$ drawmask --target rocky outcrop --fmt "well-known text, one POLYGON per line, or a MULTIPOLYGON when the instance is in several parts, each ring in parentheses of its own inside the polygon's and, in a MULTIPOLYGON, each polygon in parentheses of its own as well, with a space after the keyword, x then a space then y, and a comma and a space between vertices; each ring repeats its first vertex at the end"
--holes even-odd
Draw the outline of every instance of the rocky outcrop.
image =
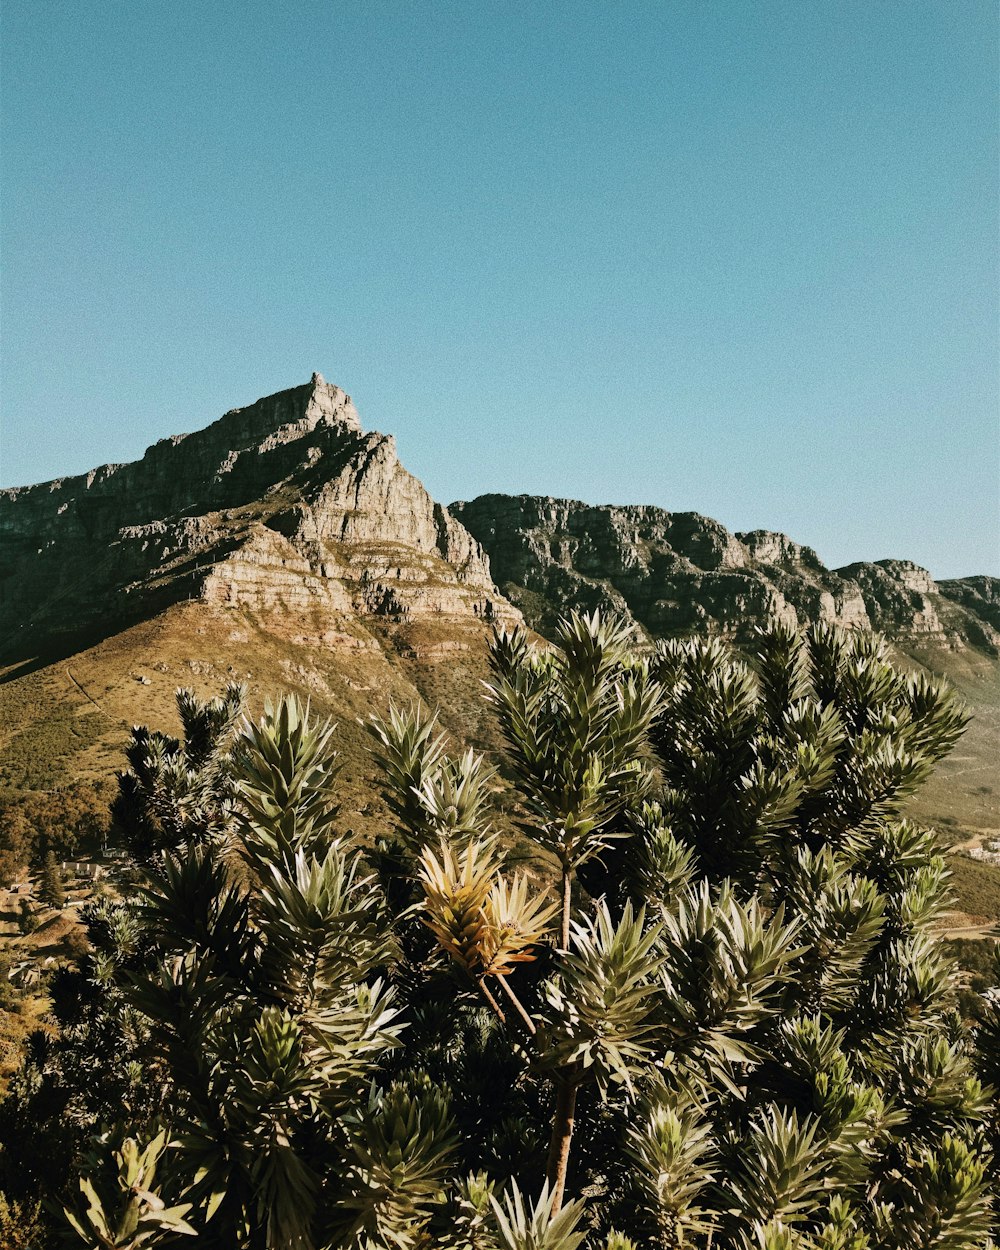
POLYGON ((966 578, 945 580, 938 583, 938 591, 948 599, 966 609, 996 630, 1000 632, 1000 578, 981 575, 966 578))
POLYGON ((873 628, 886 633, 905 632, 911 635, 931 635, 942 638, 947 630, 935 604, 939 591, 927 571, 909 561, 885 560, 884 561, 855 563, 838 570, 838 575, 860 587, 869 622, 873 628))
POLYGON ((485 495, 449 509, 487 550, 497 583, 543 633, 570 607, 609 610, 632 617, 651 637, 705 631, 743 640, 772 619, 790 623, 827 622, 855 628, 874 628, 899 641, 930 642, 953 649, 972 646, 994 653, 1000 651, 1000 579, 978 578, 936 585, 925 569, 905 561, 858 563, 839 570, 827 570, 814 551, 780 534, 762 530, 732 534, 717 522, 695 513, 672 513, 653 507, 590 506, 577 501, 528 496, 485 495))
POLYGON ((260 611, 355 613, 391 621, 446 620, 466 622, 518 615, 497 593, 483 548, 399 462, 393 437, 363 431, 350 397, 316 373, 310 382, 232 411, 202 431, 158 441, 137 463, 104 466, 82 476, 0 491, 0 659, 9 661, 59 645, 59 641, 137 620, 178 600, 194 599, 260 611))
POLYGON ((358 637, 357 621, 424 628, 422 647, 442 655, 464 645, 447 630, 523 615, 543 633, 571 606, 631 616, 651 637, 706 631, 741 640, 769 621, 822 621, 880 630, 896 640, 1000 653, 1000 581, 985 576, 935 584, 926 570, 905 561, 881 561, 828 570, 811 549, 770 530, 734 534, 710 517, 643 506, 597 506, 549 497, 489 495, 445 509, 400 463, 392 437, 363 431, 351 397, 316 374, 310 382, 232 411, 199 432, 161 440, 134 463, 103 466, 85 475, 0 492, 0 665, 76 647, 182 601, 310 619, 311 637, 358 637))

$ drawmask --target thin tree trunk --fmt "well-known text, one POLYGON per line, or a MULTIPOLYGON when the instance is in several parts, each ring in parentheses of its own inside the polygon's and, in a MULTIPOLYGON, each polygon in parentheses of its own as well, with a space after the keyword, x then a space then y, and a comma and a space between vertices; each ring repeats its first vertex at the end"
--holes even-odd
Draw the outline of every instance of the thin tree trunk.
POLYGON ((562 908, 561 931, 561 947, 564 951, 569 949, 572 887, 572 874, 571 867, 564 863, 562 873, 562 908))
MULTIPOLYGON (((579 1082, 574 1065, 561 1070, 556 1077, 556 1105, 552 1125, 547 1168, 547 1181, 552 1200, 552 1211, 556 1214, 561 1208, 565 1190, 579 1082)), ((572 867, 567 861, 562 864, 562 883, 561 950, 569 951, 572 896, 572 867)))
POLYGON ((509 984, 504 975, 498 974, 496 978, 531 1035, 535 1036, 537 1031, 535 1024, 509 984))
POLYGON ((489 989, 486 984, 485 978, 479 978, 478 984, 487 1000, 502 1024, 506 1024, 506 1016, 499 1004, 489 989))
POLYGON ((557 1097, 548 1160, 547 1179, 552 1199, 552 1214, 561 1210, 565 1190, 571 1142, 574 1126, 577 1095, 579 1084, 575 1072, 571 1069, 564 1070, 557 1086, 557 1097))

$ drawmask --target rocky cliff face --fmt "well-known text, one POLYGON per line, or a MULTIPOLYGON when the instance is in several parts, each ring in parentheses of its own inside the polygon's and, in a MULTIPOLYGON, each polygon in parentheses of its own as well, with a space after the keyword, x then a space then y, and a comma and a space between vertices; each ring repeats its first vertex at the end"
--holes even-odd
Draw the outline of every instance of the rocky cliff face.
POLYGON ((489 553, 494 577, 531 623, 544 632, 570 607, 597 608, 631 616, 651 637, 705 630, 742 641, 772 618, 795 624, 817 621, 877 629, 899 642, 930 643, 952 649, 974 647, 992 654, 1000 653, 1000 579, 981 577, 936 584, 926 571, 909 562, 888 560, 828 570, 812 550, 769 530, 730 534, 720 523, 695 513, 672 513, 649 506, 590 506, 577 501, 527 496, 486 495, 449 508, 489 553))
POLYGON ((85 475, 0 492, 0 660, 15 661, 142 618, 173 603, 190 599, 260 611, 354 614, 400 623, 424 620, 467 622, 517 615, 495 590, 483 548, 400 464, 392 437, 363 432, 351 398, 316 374, 311 382, 230 412, 200 432, 159 441, 136 463, 103 466, 85 475))
POLYGON ((1000 579, 980 577, 935 584, 922 568, 892 560, 829 571, 811 550, 770 531, 734 534, 707 517, 646 507, 594 507, 568 500, 493 495, 444 509, 399 462, 392 438, 363 431, 349 396, 317 375, 309 382, 229 413, 199 432, 160 441, 136 463, 104 466, 86 475, 0 492, 0 790, 50 789, 69 780, 112 776, 132 722, 175 728, 174 691, 180 684, 212 697, 232 679, 246 682, 254 709, 278 690, 294 690, 337 721, 349 823, 358 831, 377 833, 386 815, 373 800, 371 747, 364 725, 371 712, 417 699, 440 710, 442 727, 459 743, 493 752, 502 748, 494 718, 482 698, 489 621, 526 618, 544 634, 569 607, 610 609, 633 618, 652 637, 706 630, 742 641, 767 619, 832 621, 886 631, 913 661, 952 677, 977 714, 958 754, 941 770, 926 818, 953 821, 958 800, 963 828, 997 829, 996 741, 1000 720, 1000 579))
POLYGON ((771 531, 730 534, 720 523, 694 513, 670 513, 658 508, 597 506, 546 497, 488 495, 445 509, 399 463, 393 438, 363 431, 350 397, 315 374, 310 382, 231 411, 206 429, 157 442, 137 463, 103 466, 85 475, 0 492, 0 664, 73 648, 183 601, 317 619, 317 636, 340 636, 337 620, 460 626, 519 615, 492 579, 543 633, 571 606, 630 615, 652 637, 704 630, 741 640, 771 619, 876 628, 897 640, 1000 654, 1000 580, 984 577, 935 584, 926 571, 904 561, 881 561, 828 570, 812 550, 771 531))

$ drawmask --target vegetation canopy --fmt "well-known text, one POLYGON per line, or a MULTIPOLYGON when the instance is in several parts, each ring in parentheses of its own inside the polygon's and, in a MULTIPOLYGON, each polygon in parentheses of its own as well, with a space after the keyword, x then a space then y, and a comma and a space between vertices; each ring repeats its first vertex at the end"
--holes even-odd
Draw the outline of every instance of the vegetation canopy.
POLYGON ((953 966, 932 928, 948 898, 946 865, 932 834, 900 817, 901 805, 957 740, 967 718, 942 685, 895 672, 876 638, 824 628, 768 631, 749 664, 715 641, 674 642, 640 657, 624 625, 574 614, 562 623, 556 649, 536 649, 522 630, 495 635, 488 698, 502 727, 517 830, 501 823, 510 800, 493 765, 472 751, 453 753, 427 711, 393 707, 371 725, 391 827, 371 846, 346 833, 336 808, 336 730, 287 697, 250 722, 240 687, 207 705, 181 693, 182 739, 136 728, 114 811, 136 864, 135 896, 92 906, 87 919, 92 951, 52 985, 59 1038, 38 1034, 0 1112, 0 1219, 33 1220, 34 1243, 112 1247, 197 1245, 275 1250, 753 1250, 976 1250, 991 1243, 1000 1023, 998 991, 982 994, 971 1029, 956 1011, 953 966))

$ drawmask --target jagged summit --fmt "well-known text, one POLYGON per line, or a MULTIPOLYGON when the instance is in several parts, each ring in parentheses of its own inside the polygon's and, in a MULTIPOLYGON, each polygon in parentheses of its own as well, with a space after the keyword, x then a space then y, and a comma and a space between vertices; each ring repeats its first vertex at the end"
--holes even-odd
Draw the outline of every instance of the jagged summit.
POLYGON ((359 416, 349 395, 336 386, 326 382, 320 373, 314 373, 310 382, 259 399, 250 405, 230 410, 209 425, 193 433, 181 433, 164 438, 149 446, 140 461, 105 464, 82 474, 27 486, 0 488, 0 501, 18 499, 32 493, 75 492, 82 487, 89 490, 125 472, 130 481, 156 473, 158 465, 166 459, 176 466, 181 458, 187 471, 195 470, 201 477, 208 468, 219 473, 231 472, 241 453, 266 451, 296 441, 318 429, 362 433, 359 416), (184 450, 180 458, 173 452, 183 444, 184 450))
POLYGON ((96 631, 150 614, 175 600, 195 598, 262 611, 319 611, 412 620, 434 613, 437 618, 476 619, 513 611, 498 599, 482 548, 400 463, 391 436, 364 432, 350 396, 315 373, 310 381, 232 410, 202 430, 157 441, 138 462, 105 465, 83 475, 0 492, 0 659, 16 659, 87 627, 96 631))

